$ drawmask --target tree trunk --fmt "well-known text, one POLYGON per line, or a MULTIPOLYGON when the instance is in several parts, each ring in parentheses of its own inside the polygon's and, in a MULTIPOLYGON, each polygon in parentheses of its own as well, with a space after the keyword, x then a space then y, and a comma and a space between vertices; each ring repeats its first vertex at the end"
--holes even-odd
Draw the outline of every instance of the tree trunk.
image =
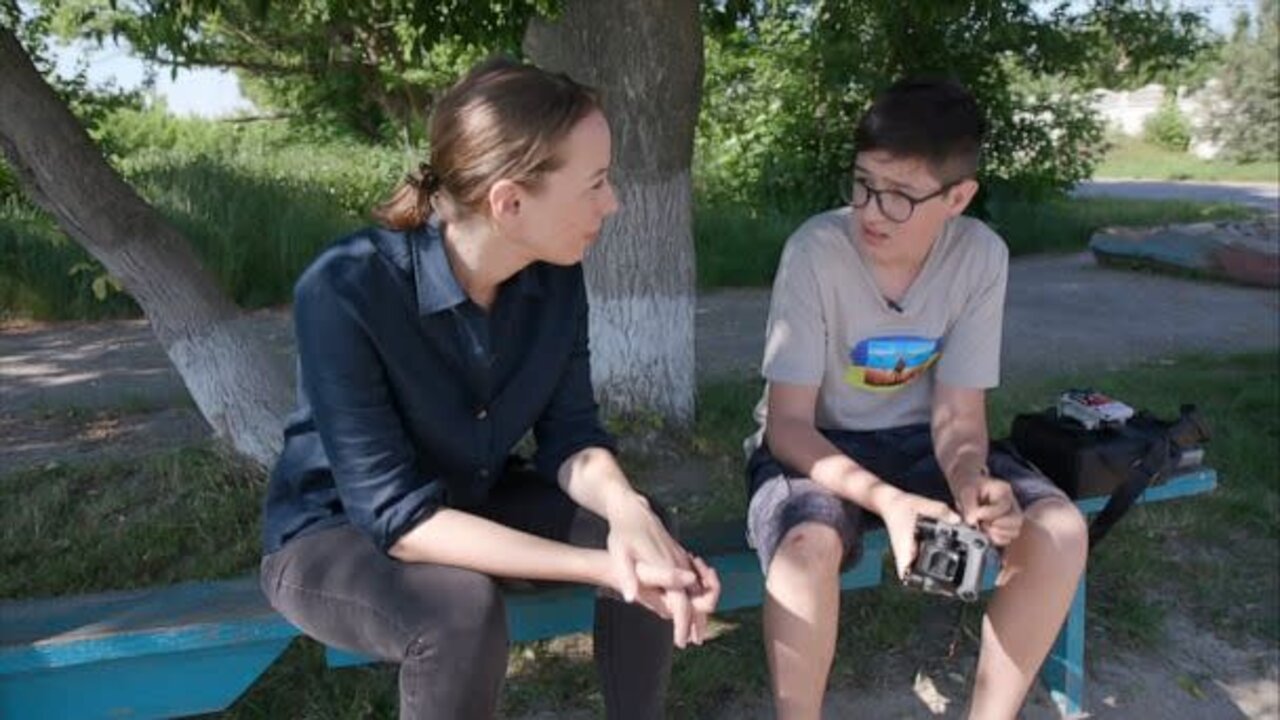
POLYGON ((159 341, 180 374, 198 407, 219 437, 230 441, 237 450, 265 465, 273 459, 279 447, 283 417, 290 403, 287 375, 260 340, 249 333, 242 314, 201 265, 186 239, 112 170, 67 107, 37 72, 11 30, 0 26, 0 145, 26 195, 55 217, 62 229, 102 263, 140 305, 159 341))
POLYGON ((541 67, 563 72, 602 91, 615 143, 613 178, 622 206, 587 259, 586 274, 591 303, 590 331, 596 392, 608 410, 626 412, 650 410, 680 422, 692 420, 695 396, 694 315, 696 303, 690 169, 703 74, 703 48, 697 0, 569 0, 556 21, 532 20, 524 38, 524 51, 541 67))

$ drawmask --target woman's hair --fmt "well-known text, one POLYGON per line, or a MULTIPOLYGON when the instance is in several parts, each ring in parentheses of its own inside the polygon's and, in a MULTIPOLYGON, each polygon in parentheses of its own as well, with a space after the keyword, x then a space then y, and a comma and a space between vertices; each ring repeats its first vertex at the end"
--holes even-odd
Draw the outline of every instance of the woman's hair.
POLYGON ((557 151, 561 142, 579 121, 602 107, 598 92, 565 76, 501 57, 477 65, 437 101, 431 117, 429 160, 408 176, 373 213, 373 218, 388 229, 407 230, 423 225, 432 214, 432 196, 440 196, 454 213, 464 216, 480 209, 492 184, 504 178, 537 190, 543 175, 559 168, 564 161, 557 151))

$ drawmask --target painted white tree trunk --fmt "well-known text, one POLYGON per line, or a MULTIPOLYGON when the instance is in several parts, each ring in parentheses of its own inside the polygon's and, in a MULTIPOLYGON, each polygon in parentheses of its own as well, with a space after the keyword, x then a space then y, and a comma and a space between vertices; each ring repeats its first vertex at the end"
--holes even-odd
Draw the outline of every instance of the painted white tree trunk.
POLYGON ((64 231, 98 259, 140 305, 156 336, 183 379, 197 405, 218 436, 229 441, 239 451, 263 465, 272 462, 281 441, 281 427, 290 403, 290 390, 284 369, 258 338, 248 332, 243 316, 197 259, 187 240, 128 186, 107 163, 71 113, 40 76, 10 30, 0 27, 0 146, 27 196, 54 216, 64 231))
POLYGON ((703 72, 702 39, 697 0, 569 0, 555 22, 533 20, 524 38, 525 51, 542 67, 563 72, 602 91, 614 139, 614 180, 622 206, 585 262, 590 297, 593 376, 599 400, 612 412, 656 411, 668 419, 687 423, 695 410, 694 314, 696 305, 690 169, 703 72))
POLYGON ((629 412, 648 410, 682 421, 693 417, 695 393, 695 304, 690 206, 690 178, 687 172, 658 183, 630 182, 620 188, 622 207, 586 265, 591 307, 591 331, 593 378, 597 393, 611 410, 629 412))

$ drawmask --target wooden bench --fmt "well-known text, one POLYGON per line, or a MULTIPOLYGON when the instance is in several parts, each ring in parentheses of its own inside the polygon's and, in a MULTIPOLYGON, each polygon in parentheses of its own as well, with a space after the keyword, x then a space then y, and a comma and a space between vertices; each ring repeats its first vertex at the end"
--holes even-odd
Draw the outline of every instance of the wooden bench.
MULTIPOLYGON (((253 577, 232 580, 181 584, 167 587, 86 596, 0 602, 0 716, 9 720, 73 718, 160 718, 211 712, 229 707, 282 653, 299 632, 266 604, 253 577)), ((512 640, 531 641, 590 629, 594 594, 587 587, 561 586, 507 594, 507 610, 512 640)), ((759 606, 763 598, 763 580, 754 554, 745 547, 740 522, 692 529, 685 540, 716 567, 723 584, 719 610, 759 606)), ((1084 693, 1085 583, 1082 579, 1059 637, 1041 671, 1041 678, 1064 713, 1079 713, 1084 693)), ((888 542, 883 530, 867 533, 861 562, 841 576, 845 590, 879 586, 888 542)), ((1138 502, 1151 503, 1209 492, 1216 486, 1216 472, 1206 469, 1179 476, 1148 490, 1138 502)), ((330 649, 329 665, 337 667, 367 662, 365 658, 330 649)), ((1081 510, 1091 515, 1101 509, 1103 498, 1080 501, 1081 510)))

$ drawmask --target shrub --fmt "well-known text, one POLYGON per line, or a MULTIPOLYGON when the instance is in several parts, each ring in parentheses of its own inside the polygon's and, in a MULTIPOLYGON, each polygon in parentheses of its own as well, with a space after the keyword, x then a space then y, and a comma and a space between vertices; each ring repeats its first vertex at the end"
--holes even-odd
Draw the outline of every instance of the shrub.
POLYGON ((1191 125, 1186 116, 1181 112, 1172 98, 1166 98, 1158 110, 1145 121, 1143 127, 1143 139, 1149 143, 1170 150, 1184 152, 1188 149, 1191 139, 1191 125))

